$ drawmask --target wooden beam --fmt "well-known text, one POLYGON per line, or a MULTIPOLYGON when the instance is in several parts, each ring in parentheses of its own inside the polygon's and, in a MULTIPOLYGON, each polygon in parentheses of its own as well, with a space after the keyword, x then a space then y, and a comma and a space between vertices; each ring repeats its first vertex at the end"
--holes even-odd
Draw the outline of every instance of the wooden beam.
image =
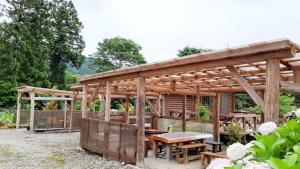
POLYGON ((20 92, 18 92, 17 99, 17 111, 16 115, 17 113, 16 122, 16 128, 19 129, 20 125, 20 120, 21 106, 21 99, 22 93, 20 92))
POLYGON ((177 81, 174 80, 170 81, 170 89, 173 91, 177 90, 176 89, 176 82, 177 81))
POLYGON ((82 110, 82 118, 87 118, 87 101, 88 97, 87 94, 88 86, 85 84, 83 84, 83 88, 82 103, 82 108, 81 106, 82 110))
POLYGON ((35 116, 34 118, 35 114, 34 108, 35 106, 35 99, 34 101, 35 97, 35 93, 33 92, 29 92, 30 98, 30 131, 33 132, 34 130, 34 122, 35 116))
POLYGON ((188 96, 184 95, 182 97, 182 131, 185 132, 186 130, 186 111, 187 97, 188 96))
POLYGON ((99 94, 98 96, 100 100, 100 117, 104 117, 105 113, 105 98, 104 94, 99 94))
POLYGON ((265 107, 264 118, 265 122, 271 121, 277 123, 279 122, 279 105, 280 85, 280 60, 278 59, 268 59, 267 62, 267 75, 266 80, 265 99, 265 107))
POLYGON ((233 66, 227 66, 228 70, 231 72, 232 76, 236 78, 236 79, 239 83, 245 90, 253 100, 260 108, 264 113, 265 111, 265 104, 263 100, 257 93, 250 85, 247 81, 248 80, 245 80, 233 66))
POLYGON ((296 84, 300 84, 300 69, 297 69, 293 70, 293 82, 296 84))
POLYGON ((105 121, 110 121, 110 117, 111 103, 111 82, 107 81, 106 84, 106 96, 105 94, 106 99, 104 100, 106 100, 105 109, 105 121))
POLYGON ((57 100, 58 101, 59 100, 64 101, 68 101, 72 100, 72 98, 58 97, 35 97, 35 99, 36 101, 41 100, 57 100))
POLYGON ((298 84, 290 82, 280 81, 280 89, 285 92, 294 93, 300 94, 300 84, 298 84))
POLYGON ((129 124, 129 108, 130 96, 126 95, 125 102, 125 111, 124 115, 125 123, 129 124))
POLYGON ((146 88, 147 91, 156 92, 162 94, 170 94, 187 95, 194 95, 211 96, 216 96, 216 94, 212 92, 201 92, 195 93, 195 91, 191 90, 188 91, 186 90, 175 91, 169 88, 160 87, 148 86, 146 88))
POLYGON ((137 166, 143 167, 144 163, 144 148, 145 140, 144 142, 145 136, 145 97, 146 99, 145 92, 145 85, 146 81, 145 77, 141 76, 138 77, 137 90, 137 102, 136 106, 137 124, 137 155, 136 153, 137 166))

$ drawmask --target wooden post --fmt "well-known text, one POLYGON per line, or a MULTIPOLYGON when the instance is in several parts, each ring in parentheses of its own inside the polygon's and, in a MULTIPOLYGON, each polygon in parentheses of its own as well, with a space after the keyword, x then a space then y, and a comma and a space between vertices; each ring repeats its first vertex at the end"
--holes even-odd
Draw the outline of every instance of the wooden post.
POLYGON ((16 122, 16 128, 19 129, 20 125, 20 120, 21 106, 21 101, 22 93, 20 92, 18 92, 17 101, 17 111, 16 115, 17 113, 16 122))
POLYGON ((74 131, 73 130, 73 126, 74 112, 74 103, 76 98, 75 97, 75 92, 74 90, 73 94, 70 107, 70 132, 74 131))
POLYGON ((111 103, 111 84, 108 80, 106 83, 106 97, 105 112, 105 121, 110 121, 110 117, 111 103))
POLYGON ((88 88, 86 84, 83 84, 83 88, 82 101, 82 108, 81 106, 82 110, 82 118, 87 118, 87 98, 88 100, 87 96, 88 98, 87 94, 88 90, 87 92, 88 89, 86 88, 88 88))
POLYGON ((297 69, 293 70, 293 82, 296 84, 300 84, 300 69, 297 69))
POLYGON ((125 100, 125 112, 124 117, 125 123, 129 124, 129 104, 130 98, 127 94, 125 100))
POLYGON ((67 125, 67 101, 64 101, 64 128, 66 131, 67 125))
POLYGON ((184 95, 182 97, 182 131, 185 132, 186 130, 186 103, 187 97, 188 96, 184 95))
POLYGON ((280 59, 268 59, 267 62, 267 66, 266 73, 267 75, 266 80, 265 99, 265 107, 264 118, 265 122, 271 121, 277 123, 279 122, 279 104, 280 88, 280 84, 279 86, 280 80, 280 59))
POLYGON ((34 130, 34 118, 35 120, 34 116, 35 112, 34 114, 35 101, 34 98, 35 100, 34 96, 35 98, 35 93, 33 92, 29 92, 30 98, 30 102, 31 100, 30 105, 30 131, 33 132, 34 130))
POLYGON ((145 126, 145 99, 146 101, 145 92, 145 85, 146 81, 145 77, 141 76, 138 77, 137 88, 137 102, 136 106, 137 124, 137 155, 136 153, 137 166, 138 166, 142 167, 144 163, 144 150, 145 126))
POLYGON ((219 131, 219 116, 221 101, 221 94, 219 93, 217 93, 217 95, 214 99, 213 104, 214 102, 214 108, 215 110, 212 117, 213 127, 213 136, 215 141, 219 141, 220 132, 219 131))
POLYGON ((100 100, 100 117, 103 117, 105 114, 105 95, 103 94, 98 94, 98 96, 100 100))

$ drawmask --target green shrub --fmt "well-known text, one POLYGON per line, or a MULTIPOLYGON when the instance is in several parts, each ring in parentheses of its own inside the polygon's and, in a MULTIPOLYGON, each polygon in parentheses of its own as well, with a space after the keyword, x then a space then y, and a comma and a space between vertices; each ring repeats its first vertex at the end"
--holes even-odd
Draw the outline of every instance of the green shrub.
POLYGON ((197 119, 199 120, 206 121, 210 120, 209 109, 210 108, 206 105, 198 105, 197 108, 197 119))
POLYGON ((0 128, 2 128, 13 127, 15 123, 14 122, 15 117, 14 119, 14 113, 8 112, 4 112, 6 113, 1 113, 0 116, 0 128))
POLYGON ((237 142, 241 142, 242 138, 244 135, 244 131, 242 127, 238 124, 234 123, 232 123, 228 125, 228 131, 227 129, 226 135, 228 136, 229 142, 228 144, 230 145, 237 142))

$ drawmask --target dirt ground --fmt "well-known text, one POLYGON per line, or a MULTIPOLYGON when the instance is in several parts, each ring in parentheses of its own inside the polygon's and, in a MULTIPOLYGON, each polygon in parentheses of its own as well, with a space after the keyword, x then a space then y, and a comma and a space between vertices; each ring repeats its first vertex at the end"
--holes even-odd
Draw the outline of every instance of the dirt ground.
POLYGON ((24 129, 0 129, 0 169, 73 169, 121 169, 132 168, 126 165, 124 167, 121 163, 113 161, 107 161, 100 156, 95 154, 88 153, 81 149, 79 145, 79 141, 80 133, 32 133, 24 129))

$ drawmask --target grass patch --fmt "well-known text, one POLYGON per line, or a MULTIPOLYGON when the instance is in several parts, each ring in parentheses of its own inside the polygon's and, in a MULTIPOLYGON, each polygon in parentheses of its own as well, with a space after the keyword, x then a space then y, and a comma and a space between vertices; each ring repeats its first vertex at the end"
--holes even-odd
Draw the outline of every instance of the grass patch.
POLYGON ((47 160, 49 160, 56 163, 56 164, 60 166, 64 166, 65 165, 65 161, 61 156, 60 154, 54 154, 49 156, 48 155, 47 160))
POLYGON ((0 155, 7 158, 11 157, 13 154, 13 152, 11 150, 11 145, 5 144, 4 145, 0 145, 0 155))

